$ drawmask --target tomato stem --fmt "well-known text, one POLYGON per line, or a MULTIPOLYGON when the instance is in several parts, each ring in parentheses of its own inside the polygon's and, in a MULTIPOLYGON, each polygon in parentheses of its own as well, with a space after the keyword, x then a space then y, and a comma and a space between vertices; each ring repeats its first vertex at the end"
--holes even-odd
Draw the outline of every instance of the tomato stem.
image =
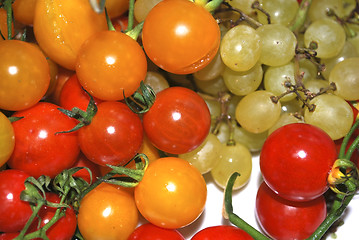
POLYGON ((116 31, 109 16, 106 7, 105 9, 105 13, 108 29, 110 31, 116 31))
POLYGON ((140 22, 142 23, 137 24, 134 28, 129 31, 126 32, 126 34, 135 40, 137 40, 142 30, 144 22, 140 22))
MULTIPOLYGON (((207 11, 212 12, 214 11, 222 4, 223 0, 214 0, 207 2, 204 6, 204 7, 207 11)), ((196 4, 196 1, 195 2, 196 4)))
POLYGON ((125 32, 131 31, 133 29, 134 21, 134 6, 135 0, 129 0, 129 4, 128 17, 128 23, 127 30, 125 32))
POLYGON ((224 197, 224 217, 226 217, 225 215, 227 215, 230 222, 239 228, 245 231, 249 234, 256 240, 271 240, 260 232, 245 221, 233 212, 232 199, 232 194, 233 188, 236 178, 240 176, 239 172, 234 172, 230 177, 227 183, 227 185, 225 189, 224 197))
POLYGON ((7 39, 12 39, 12 34, 13 36, 12 29, 13 12, 12 9, 12 0, 5 0, 3 4, 5 11, 6 9, 7 15, 7 28, 8 32, 7 35, 7 39))
MULTIPOLYGON (((338 158, 340 159, 347 158, 345 159, 350 159, 352 152, 348 154, 346 154, 346 149, 349 141, 354 132, 359 126, 359 120, 356 120, 352 127, 348 133, 343 139, 339 153, 338 158), (349 156, 349 158, 345 157, 348 156, 349 156)), ((358 145, 353 143, 352 142, 352 146, 355 145, 354 149, 357 146, 358 145)))
POLYGON ((97 13, 102 13, 104 11, 105 5, 106 0, 99 0, 101 1, 95 0, 89 0, 89 2, 93 10, 97 13))

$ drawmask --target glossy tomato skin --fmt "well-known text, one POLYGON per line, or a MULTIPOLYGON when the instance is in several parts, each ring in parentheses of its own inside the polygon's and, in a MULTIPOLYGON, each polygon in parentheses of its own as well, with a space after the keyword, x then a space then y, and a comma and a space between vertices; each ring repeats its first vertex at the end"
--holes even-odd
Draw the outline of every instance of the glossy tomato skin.
POLYGON ((79 0, 75 1, 71 0, 37 0, 34 16, 33 26, 35 37, 39 45, 50 58, 60 65, 68 69, 73 70, 75 69, 75 62, 79 49, 83 42, 93 34, 99 31, 108 30, 105 14, 99 14, 94 11, 87 0, 79 0))
POLYGON ((253 238, 246 232, 245 231, 234 226, 224 225, 220 225, 222 226, 213 226, 203 229, 195 234, 191 239, 192 240, 216 240, 220 239, 227 240, 253 240, 253 238))
POLYGON ((143 138, 143 129, 141 120, 138 115, 131 111, 127 105, 121 102, 110 102, 103 102, 98 105, 98 110, 90 124, 81 128, 78 132, 79 142, 81 150, 89 160, 103 166, 107 164, 116 165, 122 165, 128 162, 139 150, 142 144, 143 138))
POLYGON ((207 192, 206 183, 201 173, 187 161, 176 157, 160 158, 152 162, 148 167, 143 178, 135 188, 135 199, 137 207, 142 215, 151 223, 157 226, 170 229, 177 229, 188 225, 197 219, 203 211, 206 202, 207 192))
POLYGON ((9 119, 1 112, 0 113, 0 143, 1 141, 0 148, 0 166, 3 166, 7 161, 10 157, 14 149, 15 145, 15 137, 13 128, 11 123, 9 119))
POLYGON ((18 233, 13 232, 15 233, 4 233, 0 234, 0 240, 12 240, 17 236, 20 234, 18 233))
MULTIPOLYGON (((48 229, 46 233, 50 240, 68 240, 72 238, 76 230, 77 225, 77 221, 76 214, 73 208, 70 205, 70 208, 66 208, 65 216, 61 217, 55 224, 48 229)), ((43 206, 40 210, 38 214, 41 220, 40 227, 43 227, 46 223, 50 221, 55 214, 56 208, 51 207, 47 206, 43 206)), ((46 192, 46 200, 53 203, 60 203, 60 197, 56 194, 52 192, 46 192)), ((38 219, 36 219, 29 228, 29 232, 36 231, 38 226, 38 219)), ((38 240, 41 238, 35 238, 38 240)))
POLYGON ((128 239, 129 240, 170 240, 168 239, 175 240, 185 240, 185 238, 175 229, 167 229, 159 227, 150 223, 145 223, 135 229, 128 239))
POLYGON ((82 169, 73 174, 74 177, 79 177, 83 179, 90 184, 96 181, 98 177, 102 176, 101 175, 100 166, 91 161, 87 159, 83 153, 80 153, 78 158, 72 167, 72 168, 77 167, 84 167, 88 168, 91 172, 91 176, 87 169, 82 169))
POLYGON ((138 223, 138 213, 135 202, 131 194, 117 186, 105 183, 102 183, 87 194, 81 201, 78 216, 78 227, 83 237, 87 240, 96 240, 100 239, 117 240, 126 240, 136 227, 138 223))
POLYGON ((336 149, 334 142, 325 132, 315 126, 304 123, 295 123, 283 126, 272 133, 266 140, 262 148, 260 155, 260 167, 264 180, 272 190, 276 192, 283 198, 294 201, 306 201, 317 198, 321 195, 328 189, 327 182, 327 177, 337 156, 336 149))
POLYGON ((197 71, 205 67, 214 57, 218 50, 220 42, 220 30, 218 24, 210 13, 201 6, 185 0, 174 0, 169 1, 165 0, 157 4, 148 14, 144 22, 142 34, 142 41, 146 53, 153 62, 160 67, 169 72, 177 74, 189 74, 197 71))
POLYGON ((81 85, 93 96, 103 100, 112 101, 122 100, 124 97, 124 92, 126 97, 132 95, 139 87, 141 81, 145 79, 147 71, 147 62, 145 54, 140 45, 133 39, 129 36, 121 32, 113 31, 103 31, 93 35, 84 42, 79 51, 76 63, 76 73, 81 85))
POLYGON ((322 196, 312 200, 304 202, 295 202, 286 200, 280 197, 276 194, 263 182, 259 187, 256 198, 256 217, 263 231, 274 239, 280 240, 284 240, 307 239, 316 229, 326 217, 326 205, 325 198, 322 196))
POLYGON ((165 152, 176 154, 182 154, 193 150, 201 144, 207 136, 209 132, 211 119, 209 110, 205 102, 198 94, 191 90, 183 87, 171 87, 161 91, 157 94, 155 102, 147 113, 144 114, 143 121, 144 129, 148 137, 155 147, 165 152))
POLYGON ((50 75, 49 66, 43 53, 34 45, 30 43, 18 40, 5 40, 0 42, 0 54, 2 59, 0 63, 0 109, 12 111, 17 111, 26 109, 36 104, 45 94, 48 88, 50 81, 50 75))
POLYGON ((58 132, 69 130, 76 126, 77 122, 58 110, 59 106, 51 103, 41 102, 34 106, 23 111, 16 112, 13 117, 24 117, 12 123, 15 135, 15 147, 13 153, 8 161, 8 165, 12 168, 22 170, 37 178, 42 175, 47 175, 53 178, 62 171, 72 166, 76 160, 80 151, 76 132, 68 133, 63 133, 55 134, 58 132))
POLYGON ((20 195, 25 188, 24 182, 30 175, 20 170, 8 169, 0 172, 0 232, 16 232, 22 230, 32 213, 29 203, 21 200, 20 195))

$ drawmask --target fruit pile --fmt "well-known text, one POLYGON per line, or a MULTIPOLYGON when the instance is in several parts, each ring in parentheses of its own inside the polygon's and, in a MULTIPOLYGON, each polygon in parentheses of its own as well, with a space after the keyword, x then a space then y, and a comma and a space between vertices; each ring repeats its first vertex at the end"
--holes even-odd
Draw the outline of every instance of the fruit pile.
POLYGON ((358 189, 359 143, 358 119, 359 98, 359 0, 78 0, 2 0, 0 4, 0 206, 0 239, 98 240, 175 239, 284 239, 319 239, 334 231, 358 189), (240 191, 245 192, 254 171, 260 176, 253 211, 259 226, 254 227, 235 213, 236 203, 231 197, 240 191), (189 226, 200 225, 209 203, 211 183, 224 192, 224 202, 216 202, 214 207, 223 213, 222 224, 193 229, 187 236, 182 230, 189 226), (252 159, 258 159, 258 170, 252 159))

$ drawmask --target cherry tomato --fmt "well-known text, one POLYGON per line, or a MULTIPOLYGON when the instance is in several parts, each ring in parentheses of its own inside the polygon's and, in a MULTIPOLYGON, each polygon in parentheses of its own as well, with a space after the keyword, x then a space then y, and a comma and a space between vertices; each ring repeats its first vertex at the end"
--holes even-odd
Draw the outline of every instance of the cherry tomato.
POLYGON ((3 166, 10 157, 14 149, 15 145, 15 140, 14 131, 11 123, 9 119, 1 112, 0 113, 0 143, 1 141, 0 148, 0 166, 3 166))
POLYGON ((77 76, 82 86, 93 96, 103 100, 122 100, 124 92, 127 97, 133 94, 139 87, 141 81, 145 79, 147 71, 147 63, 145 54, 140 45, 133 39, 129 36, 123 33, 114 31, 103 31, 93 35, 83 43, 79 51, 76 63, 76 70, 77 76))
POLYGON ((150 223, 146 223, 136 228, 134 232, 132 233, 128 239, 129 240, 180 240, 185 240, 185 238, 175 229, 167 229, 159 227, 150 223))
POLYGON ((24 117, 12 123, 15 135, 15 148, 12 155, 8 161, 8 165, 12 168, 22 170, 37 178, 42 175, 46 175, 53 177, 73 165, 77 158, 80 150, 76 133, 65 133, 55 134, 58 132, 71 129, 76 125, 76 121, 59 111, 57 105, 45 102, 40 102, 34 106, 23 111, 16 112, 13 117, 24 117))
POLYGON ((35 8, 33 28, 35 37, 39 45, 50 58, 60 65, 68 69, 73 70, 75 69, 75 60, 81 45, 88 38, 95 33, 101 31, 108 29, 105 13, 101 14, 96 13, 91 7, 88 0, 80 0, 76 1, 70 0, 37 0, 35 8))
POLYGON ((33 212, 28 202, 23 201, 19 198, 21 193, 25 188, 24 181, 31 176, 21 170, 8 169, 0 172, 0 232, 15 232, 19 231, 23 228, 33 212))
POLYGON ((12 4, 14 17, 15 18, 17 22, 27 25, 33 25, 34 17, 35 7, 37 0, 17 0, 12 4))
POLYGON ((87 169, 82 169, 73 174, 74 177, 80 177, 89 183, 89 184, 94 182, 97 178, 101 176, 100 166, 87 159, 84 155, 85 154, 80 153, 78 158, 77 160, 71 168, 76 167, 86 167, 91 171, 92 177, 92 181, 90 174, 87 169))
POLYGON ((78 227, 84 239, 89 240, 107 239, 108 240, 126 240, 135 229, 138 223, 138 213, 134 199, 132 195, 116 186, 106 183, 102 183, 87 194, 81 201, 78 216, 78 227))
POLYGON ((248 233, 243 230, 233 226, 223 225, 219 226, 213 226, 203 229, 195 234, 191 239, 192 240, 209 240, 226 239, 247 240, 253 240, 253 239, 248 233))
MULTIPOLYGON (((90 100, 90 96, 83 90, 81 85, 79 82, 76 74, 73 74, 64 84, 61 91, 60 96, 60 106, 66 109, 71 110, 75 107, 79 108, 85 112, 87 108, 90 100)), ((97 104, 102 101, 96 98, 94 98, 96 104, 97 104)))
POLYGON ((0 54, 2 59, 0 63, 0 108, 5 110, 16 111, 23 110, 32 106, 39 102, 46 92, 50 82, 50 77, 49 66, 43 53, 36 47, 32 44, 18 40, 5 40, 0 42, 0 54))
POLYGON ((142 34, 142 40, 145 51, 149 58, 158 66, 169 72, 177 74, 189 74, 197 71, 209 64, 216 54, 218 50, 220 42, 220 30, 218 24, 210 13, 201 6, 186 0, 173 0, 169 1, 162 1, 152 8, 145 19, 142 34))
POLYGON ((0 235, 0 240, 13 240, 17 235, 18 237, 19 233, 3 233, 1 234, 0 235))
POLYGON ((260 166, 263 177, 268 186, 276 192, 282 197, 294 201, 306 201, 317 198, 321 195, 328 189, 327 180, 328 174, 337 156, 335 145, 332 139, 322 130, 312 125, 303 123, 294 123, 281 127, 268 136, 262 148, 260 155, 260 166))
POLYGON ((326 217, 326 205, 325 198, 322 196, 312 200, 303 202, 294 202, 283 199, 276 194, 263 182, 259 187, 256 198, 256 215, 262 229, 270 236, 274 239, 283 240, 306 239, 313 233, 326 217))
POLYGON ((138 115, 131 111, 127 105, 121 102, 103 102, 98 105, 98 110, 90 124, 79 129, 78 133, 80 148, 87 158, 99 165, 104 165, 108 164, 115 165, 123 165, 133 158, 140 148, 143 140, 143 129, 141 120, 138 115))
POLYGON ((105 5, 106 9, 108 14, 111 19, 121 16, 123 14, 128 10, 129 6, 129 0, 106 0, 105 5))
MULTIPOLYGON (((65 215, 59 219, 56 223, 49 228, 46 233, 47 237, 51 240, 67 240, 71 239, 74 234, 76 230, 77 225, 77 221, 76 214, 73 208, 71 207, 65 209, 65 215)), ((56 208, 51 207, 47 206, 43 206, 39 211, 38 215, 41 220, 40 225, 38 225, 38 219, 35 219, 31 226, 30 225, 29 232, 37 231, 38 227, 42 227, 52 219, 56 212, 56 208)), ((46 199, 50 202, 56 203, 60 203, 60 198, 57 194, 50 192, 46 192, 46 199)), ((38 240, 42 238, 36 238, 38 240)))
POLYGON ((199 171, 187 161, 176 157, 167 157, 165 158, 160 158, 151 163, 146 170, 143 178, 135 188, 135 198, 136 204, 141 214, 151 223, 157 226, 170 229, 180 228, 188 225, 197 219, 203 211, 206 202, 207 192, 206 183, 203 177, 199 171))
POLYGON ((210 128, 211 117, 207 106, 205 102, 198 94, 191 90, 183 87, 171 87, 161 91, 157 94, 155 102, 148 112, 144 113, 143 120, 144 129, 148 137, 155 147, 165 152, 176 154, 182 154, 191 151, 200 145, 208 135, 210 128))
POLYGON ((60 95, 63 87, 69 78, 75 74, 75 72, 64 68, 60 66, 58 66, 58 70, 56 78, 56 82, 53 90, 50 95, 47 96, 45 100, 49 102, 53 103, 57 105, 60 105, 60 95))

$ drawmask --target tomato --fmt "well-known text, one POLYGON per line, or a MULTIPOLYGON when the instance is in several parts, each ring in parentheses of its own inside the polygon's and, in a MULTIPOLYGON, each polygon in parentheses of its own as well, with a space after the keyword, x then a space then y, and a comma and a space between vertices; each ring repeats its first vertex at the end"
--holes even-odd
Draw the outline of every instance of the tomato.
POLYGON ((148 137, 155 147, 165 152, 176 154, 182 154, 193 150, 203 142, 209 133, 211 119, 209 110, 205 102, 198 94, 191 90, 183 87, 170 87, 159 92, 153 105, 148 112, 143 115, 143 121, 144 129, 148 137))
POLYGON ((0 108, 5 110, 16 111, 23 110, 32 106, 39 102, 46 92, 50 82, 50 77, 49 66, 43 53, 36 47, 32 44, 18 40, 5 40, 0 42, 0 54, 2 59, 0 63, 0 108))
POLYGON ((129 0, 106 0, 105 5, 106 9, 108 14, 111 19, 121 16, 123 14, 128 10, 129 6, 129 0))
POLYGON ((10 157, 14 149, 15 145, 15 140, 14 131, 11 123, 9 119, 1 112, 0 113, 0 143, 1 141, 0 150, 0 166, 3 166, 10 157))
POLYGON ((99 165, 104 165, 108 164, 115 165, 123 165, 133 158, 140 148, 143 140, 143 129, 141 120, 138 115, 131 111, 127 105, 121 102, 103 102, 98 105, 98 110, 90 124, 79 129, 78 134, 79 142, 81 150, 88 159, 99 165))
POLYGON ((157 65, 166 71, 177 74, 189 74, 197 71, 209 64, 216 54, 218 50, 220 42, 220 30, 218 24, 210 13, 201 6, 186 0, 173 0, 169 1, 162 1, 152 8, 145 19, 142 34, 142 40, 144 49, 149 58, 157 65))
MULTIPOLYGON (((80 153, 78 158, 74 164, 71 168, 76 167, 86 167, 91 171, 92 177, 92 183, 97 180, 97 178, 101 176, 100 167, 100 166, 87 159, 84 155, 85 154, 80 153)), ((90 174, 87 169, 82 169, 73 174, 74 177, 80 177, 89 183, 91 183, 91 178, 90 174)))
POLYGON ((17 22, 27 25, 32 25, 34 20, 35 5, 36 5, 37 0, 17 0, 12 4, 14 17, 17 22))
POLYGON ((37 0, 36 6, 35 8, 33 28, 35 37, 39 45, 51 59, 60 65, 68 69, 73 70, 75 69, 75 60, 81 45, 88 38, 95 33, 101 31, 108 29, 106 18, 104 13, 100 14, 94 12, 89 3, 88 0, 80 0, 76 1, 70 0, 37 0))
POLYGON ((203 177, 199 171, 187 161, 176 157, 168 157, 164 158, 159 158, 150 164, 144 174, 143 178, 135 188, 135 200, 139 211, 149 222, 157 226, 170 229, 180 228, 188 225, 197 219, 203 211, 206 202, 207 192, 206 183, 203 177))
POLYGON ((86 40, 79 51, 76 63, 76 70, 77 76, 82 86, 93 96, 103 100, 122 100, 124 92, 127 97, 133 94, 139 88, 141 80, 144 80, 147 72, 147 62, 145 54, 139 44, 129 36, 121 32, 111 31, 104 31, 95 34, 86 40))
POLYGON ((316 229, 326 217, 326 205, 325 198, 322 196, 312 200, 303 202, 294 202, 283 199, 276 194, 263 182, 259 187, 256 198, 256 216, 262 229, 270 236, 274 239, 281 240, 307 239, 316 229))
MULTIPOLYGON (((65 215, 59 219, 56 223, 49 228, 46 233, 47 237, 51 240, 67 240, 71 239, 74 234, 76 230, 77 225, 77 221, 76 214, 73 208, 71 207, 65 209, 65 215)), ((37 216, 41 219, 40 226, 38 226, 38 219, 35 219, 31 226, 30 225, 29 232, 37 231, 38 227, 42 227, 52 219, 56 212, 56 208, 51 207, 47 206, 42 206, 37 216)), ((60 203, 60 198, 57 194, 50 192, 46 192, 46 200, 53 203, 60 203)), ((37 240, 42 238, 36 238, 37 240)))
MULTIPOLYGON (((71 110, 75 107, 76 107, 84 111, 86 111, 87 108, 90 100, 90 96, 83 90, 81 85, 79 82, 76 74, 73 74, 64 84, 61 91, 60 96, 60 106, 66 109, 71 110)), ((94 98, 96 104, 97 104, 102 101, 100 99, 94 98)))
POLYGON ((67 81, 69 78, 75 74, 75 72, 64 68, 60 66, 58 66, 58 71, 56 76, 56 80, 54 88, 51 93, 43 100, 53 103, 57 105, 60 105, 60 96, 63 86, 67 81))
POLYGON ((13 240, 17 235, 18 237, 19 233, 3 233, 1 234, 0 235, 0 240, 13 240))
POLYGON ((1 204, 0 213, 0 232, 14 232, 19 231, 23 228, 33 212, 28 202, 23 201, 19 198, 21 193, 25 188, 24 181, 31 176, 22 171, 18 170, 8 169, 0 172, 0 206, 1 204))
POLYGON ((175 240, 185 240, 185 238, 175 229, 167 229, 159 227, 150 223, 146 223, 136 228, 134 232, 132 233, 128 239, 129 240, 170 240, 168 239, 175 240))
POLYGON ((264 179, 268 186, 276 192, 282 197, 294 201, 307 201, 318 197, 324 193, 328 188, 327 183, 328 174, 337 156, 335 145, 332 139, 322 130, 312 125, 304 123, 294 123, 281 127, 268 136, 262 148, 260 155, 260 168, 264 179))
POLYGON ((40 102, 34 106, 23 111, 16 112, 13 117, 24 117, 12 123, 15 135, 15 147, 12 155, 8 161, 8 165, 12 168, 22 170, 37 178, 42 175, 46 175, 53 177, 73 165, 77 158, 80 150, 76 133, 65 133, 55 134, 58 132, 72 128, 76 125, 76 121, 59 111, 57 105, 45 102, 40 102))
POLYGON ((84 239, 89 240, 107 239, 108 240, 126 240, 136 227, 138 223, 138 211, 133 196, 127 192, 114 185, 102 183, 87 194, 81 201, 78 216, 78 227, 84 239))
POLYGON ((224 225, 220 225, 222 226, 213 226, 203 229, 195 234, 191 239, 192 240, 209 240, 226 239, 247 240, 253 240, 253 238, 246 232, 245 231, 234 226, 224 225))

